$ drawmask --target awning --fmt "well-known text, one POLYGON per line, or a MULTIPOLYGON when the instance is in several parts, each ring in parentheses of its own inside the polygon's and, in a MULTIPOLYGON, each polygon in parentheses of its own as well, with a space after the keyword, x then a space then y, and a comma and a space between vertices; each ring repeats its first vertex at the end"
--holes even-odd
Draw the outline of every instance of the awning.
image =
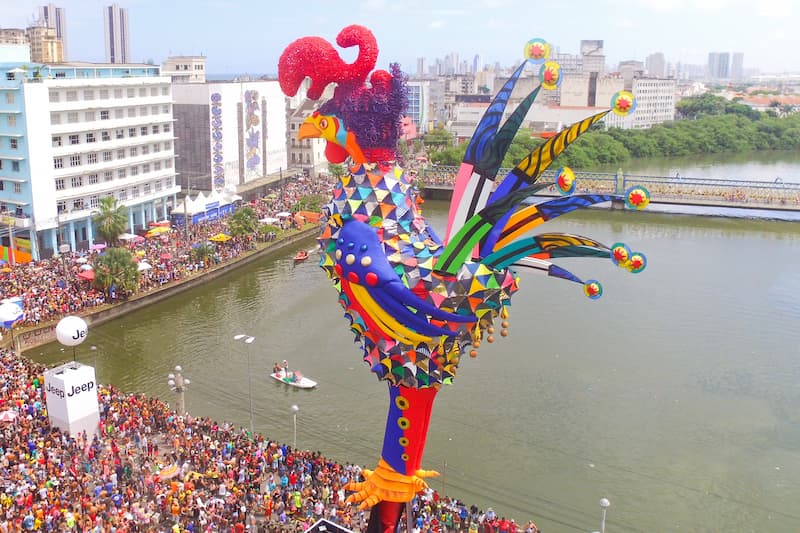
POLYGON ((95 277, 95 273, 94 270, 83 270, 77 275, 78 277, 88 281, 93 281, 95 277))

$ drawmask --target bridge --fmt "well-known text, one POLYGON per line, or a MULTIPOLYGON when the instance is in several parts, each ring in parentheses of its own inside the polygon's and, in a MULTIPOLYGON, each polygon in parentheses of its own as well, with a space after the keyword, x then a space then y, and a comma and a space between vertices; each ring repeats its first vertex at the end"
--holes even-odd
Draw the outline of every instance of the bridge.
MULTIPOLYGON (((690 178, 636 175, 619 173, 576 172, 577 187, 575 193, 623 194, 627 189, 635 185, 642 185, 650 191, 652 203, 708 207, 723 207, 791 211, 800 211, 800 183, 784 183, 780 179, 773 182, 690 178)), ((448 200, 451 196, 458 168, 451 166, 434 166, 419 171, 417 180, 425 198, 448 200)), ((548 170, 537 180, 555 182, 555 170, 548 170)), ((538 192, 540 196, 559 196, 554 186, 538 192)), ((497 176, 506 176, 512 169, 499 169, 497 176)))

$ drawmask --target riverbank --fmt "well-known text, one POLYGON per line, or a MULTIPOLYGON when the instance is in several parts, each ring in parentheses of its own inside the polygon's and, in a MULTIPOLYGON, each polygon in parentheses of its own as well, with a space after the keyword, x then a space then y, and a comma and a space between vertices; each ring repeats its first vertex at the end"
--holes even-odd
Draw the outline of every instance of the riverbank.
MULTIPOLYGON (((85 320, 88 326, 98 325, 171 297, 225 275, 230 272, 254 261, 282 251, 316 235, 319 230, 317 225, 310 224, 294 233, 283 234, 279 240, 264 243, 258 242, 255 248, 227 261, 193 273, 188 277, 142 292, 135 294, 126 300, 118 303, 107 304, 76 314, 85 320)), ((0 347, 9 347, 13 343, 17 353, 56 341, 55 330, 58 320, 37 326, 22 328, 12 334, 5 335, 0 343, 0 347)))

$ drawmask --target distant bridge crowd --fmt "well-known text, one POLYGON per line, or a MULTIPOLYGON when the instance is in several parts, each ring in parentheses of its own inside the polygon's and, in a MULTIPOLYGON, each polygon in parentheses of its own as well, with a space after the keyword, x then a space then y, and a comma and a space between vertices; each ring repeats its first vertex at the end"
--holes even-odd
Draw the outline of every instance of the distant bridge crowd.
MULTIPOLYGON (((651 201, 656 203, 786 210, 800 211, 800 183, 785 183, 779 178, 773 182, 734 180, 649 176, 625 174, 621 172, 615 173, 575 172, 577 182, 576 193, 621 194, 630 187, 637 185, 645 186, 651 194, 651 201)), ((438 189, 444 191, 453 187, 458 168, 450 166, 434 166, 419 171, 418 180, 423 188, 438 189)), ((555 181, 555 171, 546 171, 537 181, 555 181)), ((551 196, 557 194, 554 186, 540 191, 540 195, 551 196)), ((512 169, 500 169, 497 175, 499 181, 512 169)))

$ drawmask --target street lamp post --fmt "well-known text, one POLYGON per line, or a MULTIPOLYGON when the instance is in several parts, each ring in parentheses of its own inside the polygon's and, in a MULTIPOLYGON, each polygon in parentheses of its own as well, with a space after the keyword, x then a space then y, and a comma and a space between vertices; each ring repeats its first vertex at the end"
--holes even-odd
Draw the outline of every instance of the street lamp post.
POLYGON ((167 382, 170 387, 177 395, 177 406, 176 410, 181 417, 186 412, 185 407, 185 394, 186 386, 192 382, 188 378, 184 378, 182 372, 182 368, 180 365, 176 365, 173 373, 168 374, 168 380, 167 382))
POLYGON ((291 408, 293 415, 293 450, 296 450, 297 446, 296 441, 297 443, 297 412, 299 411, 299 407, 295 404, 290 407, 291 408))
MULTIPOLYGON (((250 362, 250 351, 247 349, 247 364, 248 386, 249 409, 250 434, 252 439, 254 435, 253 407, 252 396, 252 386, 250 362)), ((256 339, 254 337, 243 334, 238 334, 234 336, 234 340, 240 340, 249 345, 256 339)))
POLYGON ((601 507, 602 511, 601 522, 601 528, 600 533, 605 533, 605 527, 606 513, 607 509, 610 505, 609 499, 605 498, 601 498, 599 503, 601 507))

